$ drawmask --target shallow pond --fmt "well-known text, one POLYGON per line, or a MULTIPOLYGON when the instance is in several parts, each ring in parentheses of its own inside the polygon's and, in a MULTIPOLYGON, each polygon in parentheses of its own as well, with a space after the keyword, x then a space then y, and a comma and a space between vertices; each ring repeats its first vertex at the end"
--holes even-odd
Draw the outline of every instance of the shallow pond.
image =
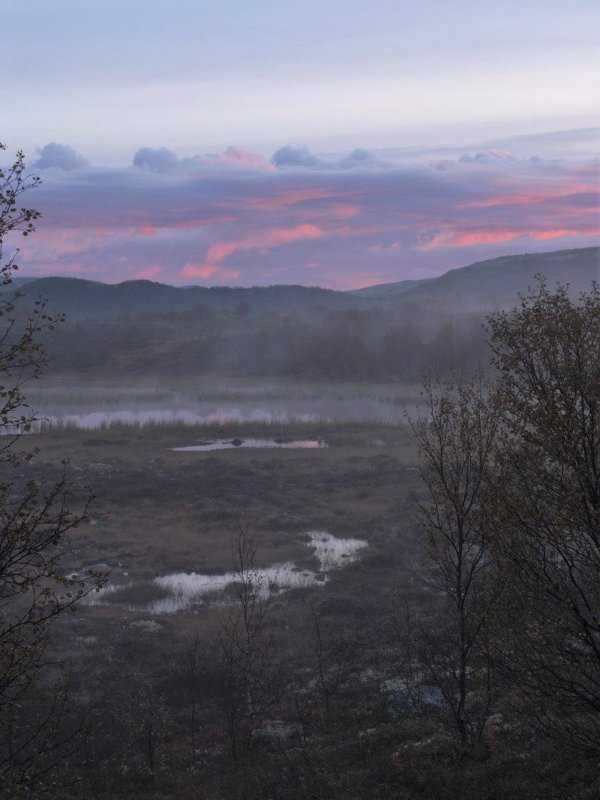
MULTIPOLYGON (((240 583, 241 573, 234 571, 217 575, 192 572, 173 573, 157 577, 149 584, 137 584, 141 595, 152 586, 163 595, 145 604, 121 601, 120 595, 126 592, 129 598, 136 590, 135 582, 108 584, 99 591, 86 598, 88 605, 104 604, 120 606, 133 610, 153 614, 169 614, 191 610, 203 606, 228 603, 235 600, 235 585, 240 583)), ((268 567, 246 570, 243 578, 250 581, 257 596, 264 598, 297 588, 323 586, 328 580, 328 573, 356 561, 360 549, 367 547, 366 540, 349 538, 338 538, 326 531, 309 531, 307 543, 318 563, 318 570, 302 569, 292 562, 278 563, 268 567)))
POLYGON ((207 441, 194 445, 169 448, 173 451, 182 452, 196 452, 220 450, 240 448, 268 448, 291 449, 310 449, 323 448, 328 446, 323 440, 311 439, 298 440, 286 439, 246 438, 242 439, 238 439, 219 441, 207 441))

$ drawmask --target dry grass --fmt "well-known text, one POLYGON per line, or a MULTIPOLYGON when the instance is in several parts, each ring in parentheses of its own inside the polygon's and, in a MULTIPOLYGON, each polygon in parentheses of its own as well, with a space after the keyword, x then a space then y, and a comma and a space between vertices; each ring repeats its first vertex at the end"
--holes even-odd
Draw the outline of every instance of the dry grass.
POLYGON ((90 519, 73 532, 66 556, 69 571, 105 564, 112 570, 112 582, 146 584, 156 576, 180 571, 208 573, 229 571, 232 566, 231 539, 243 523, 260 538, 258 567, 290 561, 306 568, 315 568, 306 532, 315 529, 328 531, 336 536, 366 539, 369 543, 356 566, 332 578, 331 591, 353 592, 357 579, 376 593, 398 567, 398 536, 407 537, 402 562, 412 549, 410 527, 411 498, 420 487, 415 465, 416 454, 404 429, 371 424, 334 426, 289 426, 269 433, 273 436, 326 438, 331 447, 317 450, 263 450, 241 449, 207 452, 173 452, 169 448, 212 437, 234 438, 261 434, 256 425, 212 429, 176 426, 118 427, 105 431, 57 431, 31 437, 43 454, 34 468, 41 479, 52 472, 66 452, 69 457, 69 473, 81 498, 90 486, 96 495, 90 519))

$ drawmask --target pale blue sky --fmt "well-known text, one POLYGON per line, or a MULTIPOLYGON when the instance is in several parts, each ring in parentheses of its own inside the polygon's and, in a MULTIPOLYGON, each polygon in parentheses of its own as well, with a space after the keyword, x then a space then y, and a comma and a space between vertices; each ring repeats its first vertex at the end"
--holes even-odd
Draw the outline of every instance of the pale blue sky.
POLYGON ((3 77, 1 138, 31 150, 52 141, 68 144, 105 165, 125 165, 139 146, 166 146, 188 155, 233 145, 269 153, 286 143, 303 144, 318 150, 477 141, 497 136, 592 126, 598 106, 597 80, 600 15, 597 3, 584 0, 504 0, 497 2, 371 0, 327 0, 296 2, 265 0, 118 0, 25 0, 1 3, 3 41, 0 62, 3 77))

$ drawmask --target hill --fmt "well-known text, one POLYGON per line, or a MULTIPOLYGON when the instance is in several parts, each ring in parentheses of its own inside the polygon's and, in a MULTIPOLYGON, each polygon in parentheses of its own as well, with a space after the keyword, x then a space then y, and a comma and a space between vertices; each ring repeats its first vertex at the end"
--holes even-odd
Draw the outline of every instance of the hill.
POLYGON ((387 300, 394 298, 412 289, 433 279, 425 279, 421 280, 405 280, 393 283, 378 284, 360 289, 348 291, 347 294, 368 299, 378 299, 383 298, 387 300))
POLYGON ((116 285, 75 278, 54 277, 33 279, 19 279, 12 285, 26 296, 47 298, 50 309, 64 311, 71 320, 105 319, 201 310, 238 312, 242 314, 307 312, 320 306, 329 310, 365 309, 384 306, 390 308, 410 305, 442 309, 448 312, 483 311, 511 307, 516 301, 517 293, 526 291, 535 281, 536 274, 543 274, 551 288, 558 282, 569 283, 574 294, 589 288, 592 280, 600 280, 600 247, 535 254, 512 255, 476 263, 449 271, 439 277, 425 280, 408 280, 377 285, 347 292, 296 285, 280 285, 247 288, 233 287, 174 286, 143 280, 127 281, 116 285))
POLYGON ((558 283, 568 283, 574 295, 589 288, 593 280, 600 281, 600 247, 578 249, 556 251, 548 253, 513 255, 474 263, 468 266, 449 271, 437 278, 419 283, 414 287, 396 293, 389 291, 385 299, 386 303, 410 303, 429 307, 434 306, 456 311, 491 310, 511 307, 515 304, 518 293, 524 293, 534 282, 538 274, 542 274, 551 289, 558 283))
POLYGON ((50 277, 38 279, 19 287, 21 293, 26 296, 47 298, 49 309, 61 310, 72 320, 95 319, 106 319, 126 316, 153 315, 202 309, 214 311, 237 311, 241 313, 256 313, 268 311, 286 313, 309 310, 317 306, 324 306, 330 309, 345 309, 368 304, 360 298, 354 298, 347 293, 313 287, 294 285, 243 288, 239 287, 205 287, 197 286, 177 287, 145 280, 128 281, 117 284, 108 284, 75 278, 50 277))

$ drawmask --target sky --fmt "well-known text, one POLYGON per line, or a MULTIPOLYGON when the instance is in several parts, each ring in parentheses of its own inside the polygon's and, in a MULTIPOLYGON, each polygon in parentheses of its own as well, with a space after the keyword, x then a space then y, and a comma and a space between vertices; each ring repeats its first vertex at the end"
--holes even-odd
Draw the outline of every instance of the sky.
POLYGON ((44 181, 26 200, 44 214, 35 235, 24 241, 19 258, 23 275, 71 275, 109 282, 145 278, 176 284, 254 285, 296 283, 344 289, 436 275, 448 269, 504 254, 598 245, 600 8, 589 0, 467 1, 341 0, 242 0, 107 0, 83 3, 79 0, 0 0, 3 38, 0 67, 5 78, 0 89, 0 140, 9 145, 3 163, 18 149, 25 150, 31 170, 44 181))

